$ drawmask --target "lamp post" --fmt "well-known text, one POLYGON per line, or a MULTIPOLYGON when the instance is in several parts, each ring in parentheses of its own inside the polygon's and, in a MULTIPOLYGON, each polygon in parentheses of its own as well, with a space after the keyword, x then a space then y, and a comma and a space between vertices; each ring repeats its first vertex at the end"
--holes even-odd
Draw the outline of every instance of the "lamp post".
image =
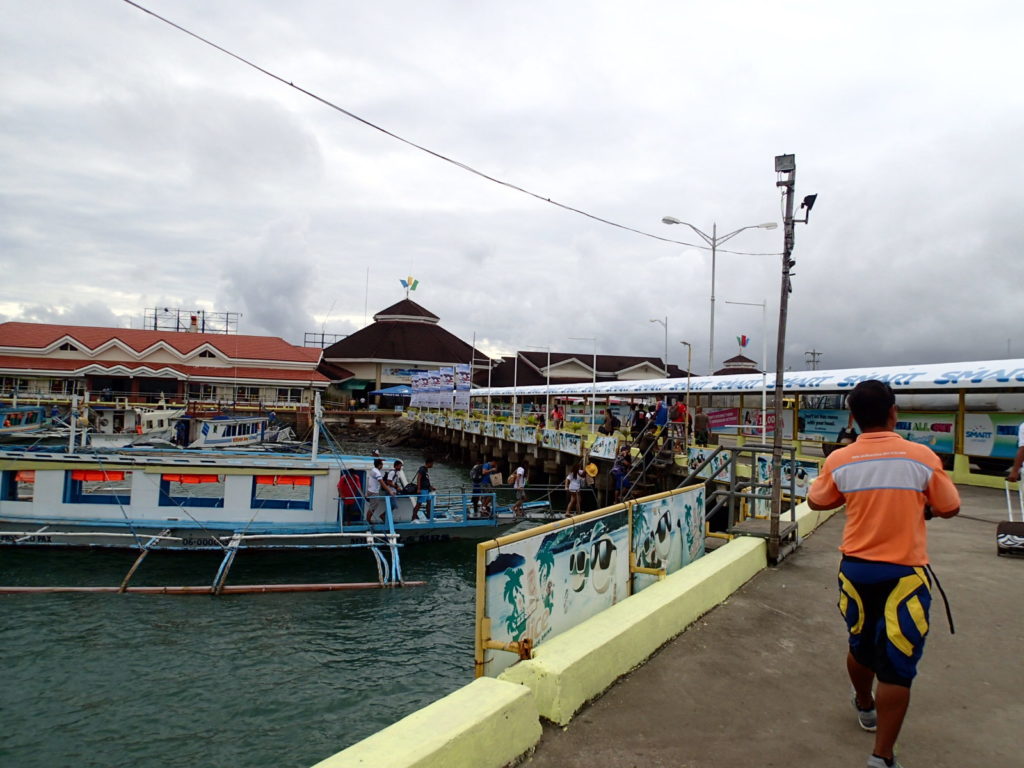
POLYGON ((725 300, 726 304, 760 307, 762 308, 762 385, 761 408, 761 425, 762 441, 767 444, 766 431, 767 433, 766 420, 766 389, 767 347, 766 324, 766 300, 759 303, 731 301, 725 300))
POLYGON ((781 559, 780 520, 782 506, 781 489, 783 439, 782 434, 782 405, 784 390, 784 358, 789 294, 792 290, 791 275, 795 261, 791 258, 795 240, 794 223, 808 223, 809 214, 816 200, 817 194, 805 196, 800 208, 806 211, 803 219, 795 219, 793 210, 795 186, 795 154, 775 156, 776 188, 782 188, 784 200, 784 250, 782 256, 782 268, 780 292, 779 323, 777 336, 776 371, 774 402, 775 428, 773 432, 772 499, 768 552, 769 560, 777 562, 781 559))
POLYGON ((517 402, 517 385, 518 363, 519 353, 516 349, 514 360, 514 382, 513 386, 512 417, 513 426, 517 424, 517 408, 516 410, 517 402))
POLYGON ((686 411, 685 447, 689 448, 690 432, 691 432, 690 425, 691 416, 690 403, 690 384, 692 360, 692 345, 686 341, 679 342, 687 347, 687 376, 685 397, 686 411))
POLYGON ((665 376, 669 378, 668 365, 668 317, 666 314, 664 320, 658 319, 650 319, 650 323, 657 323, 663 326, 665 339, 664 344, 664 354, 665 376))
POLYGON ((550 412, 550 379, 551 347, 550 344, 543 346, 527 346, 531 349, 546 350, 547 354, 545 408, 545 424, 550 412))
POLYGON ((722 236, 717 236, 717 224, 713 223, 712 234, 709 235, 693 225, 672 216, 664 216, 661 221, 666 224, 681 224, 689 227, 710 246, 712 259, 710 308, 709 366, 709 375, 713 374, 715 368, 714 359, 715 293, 716 261, 717 247, 743 231, 754 228, 758 228, 770 230, 777 228, 777 223, 773 222, 745 226, 722 236))
POLYGON ((592 337, 569 337, 570 340, 591 341, 593 345, 592 378, 591 416, 589 433, 596 421, 596 338, 592 337))

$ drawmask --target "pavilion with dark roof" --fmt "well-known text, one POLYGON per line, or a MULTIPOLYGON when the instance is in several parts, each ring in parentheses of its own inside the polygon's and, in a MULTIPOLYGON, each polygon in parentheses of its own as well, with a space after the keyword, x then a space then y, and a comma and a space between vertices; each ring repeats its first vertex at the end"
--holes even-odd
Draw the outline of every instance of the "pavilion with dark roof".
POLYGON ((741 354, 724 361, 721 369, 715 371, 712 375, 719 376, 726 375, 759 374, 763 372, 757 367, 756 361, 755 361, 741 354))
POLYGON ((474 362, 476 368, 486 368, 490 361, 488 357, 439 325, 440 318, 412 300, 407 298, 376 313, 371 324, 324 349, 320 371, 332 381, 334 396, 349 399, 365 398, 370 391, 397 384, 410 384, 413 373, 474 362), (351 375, 343 379, 334 375, 333 371, 336 367, 351 375))

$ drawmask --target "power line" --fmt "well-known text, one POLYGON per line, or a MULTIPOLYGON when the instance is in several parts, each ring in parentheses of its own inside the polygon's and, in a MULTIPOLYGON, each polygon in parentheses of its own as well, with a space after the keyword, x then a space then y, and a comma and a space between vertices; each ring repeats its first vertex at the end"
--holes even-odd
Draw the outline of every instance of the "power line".
MULTIPOLYGON (((664 242, 710 251, 709 246, 671 239, 620 224, 533 192, 510 182, 499 179, 452 158, 405 138, 350 111, 292 82, 225 48, 131 0, 122 0, 127 4, 279 82, 362 124, 398 141, 484 179, 534 198, 541 201, 610 226, 664 242)), ((779 255, 778 253, 756 253, 718 249, 723 253, 758 256, 779 255)))

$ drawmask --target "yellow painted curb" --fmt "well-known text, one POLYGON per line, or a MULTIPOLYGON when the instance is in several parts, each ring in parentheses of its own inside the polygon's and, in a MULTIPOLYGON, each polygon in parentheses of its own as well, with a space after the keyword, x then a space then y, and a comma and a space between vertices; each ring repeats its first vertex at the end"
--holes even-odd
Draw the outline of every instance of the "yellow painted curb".
POLYGON ((802 538, 808 535, 838 512, 844 511, 846 507, 840 506, 831 510, 812 510, 805 501, 798 505, 796 509, 796 519, 798 527, 798 534, 802 538))
POLYGON ((656 650, 713 607, 720 603, 767 565, 766 541, 751 537, 739 537, 680 571, 537 647, 531 660, 519 662, 503 672, 498 679, 527 686, 534 694, 540 715, 560 725, 567 724, 583 705, 603 692, 621 676, 643 662, 656 650))
POLYGON ((318 763, 314 768, 352 768, 356 766, 378 768, 501 768, 532 749, 540 739, 542 730, 533 697, 526 687, 490 678, 480 678, 449 695, 413 713, 385 729, 318 763))

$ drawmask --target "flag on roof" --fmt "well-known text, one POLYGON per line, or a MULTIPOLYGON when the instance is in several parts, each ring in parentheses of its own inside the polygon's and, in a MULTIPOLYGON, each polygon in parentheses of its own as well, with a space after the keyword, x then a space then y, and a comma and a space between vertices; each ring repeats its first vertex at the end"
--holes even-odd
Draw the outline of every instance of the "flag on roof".
POLYGON ((745 335, 737 336, 737 341, 740 347, 743 348, 747 346, 749 342, 749 338, 745 335))
POLYGON ((415 279, 411 276, 410 276, 405 279, 400 280, 402 287, 406 289, 407 291, 416 289, 419 281, 415 279))

